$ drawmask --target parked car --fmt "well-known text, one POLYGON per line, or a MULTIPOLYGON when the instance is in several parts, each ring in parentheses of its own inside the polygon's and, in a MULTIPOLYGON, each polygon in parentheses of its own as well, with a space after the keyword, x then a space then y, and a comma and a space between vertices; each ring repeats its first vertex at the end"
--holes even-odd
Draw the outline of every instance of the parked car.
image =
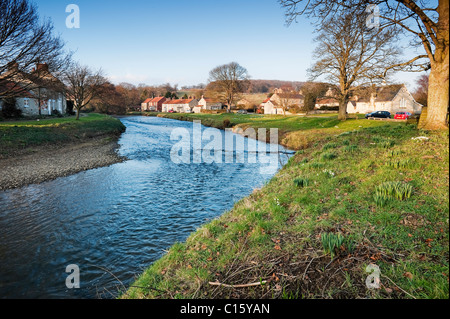
POLYGON ((391 116, 390 112, 384 111, 377 111, 366 114, 365 116, 366 120, 368 118, 374 117, 372 118, 391 118, 391 116))
POLYGON ((405 120, 411 117, 413 115, 409 112, 398 112, 394 115, 394 119, 400 119, 405 120))
POLYGON ((245 110, 241 109, 236 112, 239 114, 245 114, 249 113, 245 110))
POLYGON ((177 112, 171 109, 172 110, 167 111, 170 113, 177 113, 177 112))

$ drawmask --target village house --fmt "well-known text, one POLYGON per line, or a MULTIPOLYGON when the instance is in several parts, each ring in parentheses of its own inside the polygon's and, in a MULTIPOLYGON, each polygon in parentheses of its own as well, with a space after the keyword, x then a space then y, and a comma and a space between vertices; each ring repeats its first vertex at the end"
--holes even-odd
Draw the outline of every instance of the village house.
POLYGON ((337 98, 331 97, 325 97, 321 98, 318 98, 316 99, 315 108, 321 110, 319 109, 332 108, 338 108, 339 106, 339 101, 337 98))
POLYGON ((143 111, 162 112, 162 104, 168 100, 164 97, 155 97, 153 98, 149 98, 144 101, 141 105, 142 112, 143 111))
POLYGON ((201 106, 202 109, 207 110, 221 110, 222 108, 222 103, 219 101, 215 99, 210 98, 206 98, 203 96, 202 96, 198 103, 198 106, 201 106))
POLYGON ((404 84, 396 84, 394 85, 386 85, 378 87, 369 88, 358 95, 355 95, 347 105, 347 113, 361 113, 363 114, 376 111, 387 111, 394 115, 397 112, 409 112, 412 114, 420 114, 422 111, 422 105, 415 101, 415 100, 404 84))
POLYGON ((18 63, 13 62, 8 65, 8 69, 5 73, 0 75, 0 110, 6 97, 11 97, 15 99, 16 107, 22 111, 22 115, 27 116, 50 115, 56 111, 62 114, 66 113, 67 107, 67 102, 65 94, 65 88, 63 83, 49 72, 48 65, 44 63, 38 63, 31 73, 20 71, 18 63))
POLYGON ((189 113, 193 112, 194 107, 198 106, 198 102, 200 102, 196 99, 174 99, 176 100, 165 101, 162 105, 162 112, 170 112, 185 113, 189 113))
POLYGON ((264 110, 264 114, 280 114, 287 115, 291 114, 293 113, 288 111, 292 108, 296 108, 298 109, 303 107, 304 103, 304 99, 303 95, 295 93, 274 93, 272 96, 261 103, 260 107, 264 110))
POLYGON ((144 111, 149 111, 149 103, 152 99, 153 98, 148 98, 142 103, 141 104, 141 110, 144 111))

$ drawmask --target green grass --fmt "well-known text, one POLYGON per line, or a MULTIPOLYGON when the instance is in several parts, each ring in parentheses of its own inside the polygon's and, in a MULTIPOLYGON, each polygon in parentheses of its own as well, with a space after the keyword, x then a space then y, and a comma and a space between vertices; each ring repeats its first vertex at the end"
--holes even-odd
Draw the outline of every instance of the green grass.
MULTIPOLYGON (((429 132, 417 130, 415 126, 389 122, 372 126, 383 121, 367 121, 362 126, 355 120, 337 124, 339 130, 333 126, 316 133, 320 138, 312 140, 308 147, 301 149, 264 187, 238 202, 233 209, 198 229, 183 243, 177 243, 160 259, 150 266, 121 297, 125 298, 380 298, 449 298, 448 268, 449 246, 449 211, 448 188, 449 147, 448 132, 429 132), (377 186, 390 184, 410 185, 412 193, 397 198, 394 191, 384 205, 378 206, 374 199, 377 186), (365 286, 366 268, 372 262, 381 268, 381 289, 370 289, 365 286), (239 289, 211 286, 209 282, 217 281, 227 284, 244 284, 267 279, 267 284, 249 288, 239 289), (342 234, 343 241, 336 239, 334 249, 325 251, 323 234, 342 234), (410 159, 415 164, 396 167, 384 164, 390 160, 410 159), (424 135, 431 138, 427 141, 415 141, 410 138, 424 135), (322 158, 330 152, 336 156, 331 160, 322 158)), ((297 125, 302 119, 285 119, 297 125)), ((254 121, 263 121, 266 117, 256 117, 254 121)), ((272 120, 284 123, 281 117, 272 120)), ((334 120, 325 118, 323 124, 334 120)), ((315 132, 317 127, 305 132, 315 132)))
POLYGON ((125 130, 124 125, 118 120, 109 116, 92 113, 90 113, 76 121, 75 117, 57 118, 34 120, 10 121, 0 122, 0 155, 7 155, 16 151, 46 144, 59 143, 64 143, 74 141, 81 141, 88 138, 105 135, 115 135, 119 134, 125 130))

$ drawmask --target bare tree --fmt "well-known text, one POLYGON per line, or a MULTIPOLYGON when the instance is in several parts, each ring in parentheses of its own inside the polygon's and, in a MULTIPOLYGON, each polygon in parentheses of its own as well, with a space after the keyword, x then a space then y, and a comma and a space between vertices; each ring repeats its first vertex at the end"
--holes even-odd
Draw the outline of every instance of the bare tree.
POLYGON ((278 0, 286 10, 287 24, 292 23, 299 15, 305 15, 322 19, 334 14, 338 8, 345 8, 355 10, 368 9, 379 15, 380 23, 379 28, 395 26, 401 29, 405 35, 412 39, 410 44, 424 49, 422 53, 409 60, 390 66, 390 69, 399 70, 418 71, 430 69, 428 93, 428 106, 427 117, 422 128, 429 129, 448 129, 447 117, 449 102, 449 0, 430 1, 426 0, 415 1, 411 0, 290 0, 278 0))
POLYGON ((32 72, 32 68, 39 63, 47 63, 50 72, 57 74, 64 70, 68 65, 71 55, 63 51, 64 44, 60 38, 53 35, 53 25, 49 19, 41 23, 35 6, 31 4, 26 0, 2 0, 0 3, 0 86, 9 88, 0 93, 5 97, 17 95, 20 91, 24 91, 37 88, 34 86, 39 79, 34 73, 32 80, 28 76, 32 72))
POLYGON ((217 93, 217 95, 221 100, 227 104, 227 111, 230 112, 232 105, 237 101, 239 93, 244 92, 249 82, 250 77, 247 70, 235 62, 231 62, 231 63, 219 66, 210 71, 209 76, 209 82, 213 85, 214 89, 217 93))
POLYGON ((350 13, 345 9, 340 11, 340 15, 326 18, 318 28, 319 33, 316 39, 318 44, 314 52, 314 57, 316 61, 309 71, 312 80, 324 75, 332 83, 339 87, 338 97, 339 101, 339 110, 338 119, 345 120, 347 105, 353 92, 357 87, 382 82, 386 77, 386 66, 390 66, 398 63, 399 50, 393 44, 396 37, 396 32, 393 28, 377 29, 373 28, 369 30, 366 26, 366 15, 363 11, 358 14, 350 13))
POLYGON ((284 92, 286 93, 281 93, 277 94, 277 101, 276 101, 283 111, 283 115, 286 115, 286 112, 291 108, 296 108, 300 109, 302 106, 300 101, 304 98, 302 96, 296 92, 284 92))
POLYGON ((64 81, 66 85, 66 91, 68 99, 73 100, 75 109, 77 110, 77 115, 76 119, 78 121, 81 109, 88 105, 92 100, 100 94, 102 87, 107 81, 104 77, 101 70, 97 71, 92 71, 88 66, 82 66, 78 64, 74 64, 64 75, 64 81))

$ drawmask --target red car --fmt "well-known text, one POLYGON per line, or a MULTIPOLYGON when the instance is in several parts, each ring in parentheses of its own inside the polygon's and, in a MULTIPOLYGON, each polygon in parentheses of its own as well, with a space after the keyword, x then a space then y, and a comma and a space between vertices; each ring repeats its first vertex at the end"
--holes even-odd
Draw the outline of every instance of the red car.
POLYGON ((412 114, 408 112, 398 112, 394 115, 394 119, 398 119, 405 120, 412 116, 412 114))

